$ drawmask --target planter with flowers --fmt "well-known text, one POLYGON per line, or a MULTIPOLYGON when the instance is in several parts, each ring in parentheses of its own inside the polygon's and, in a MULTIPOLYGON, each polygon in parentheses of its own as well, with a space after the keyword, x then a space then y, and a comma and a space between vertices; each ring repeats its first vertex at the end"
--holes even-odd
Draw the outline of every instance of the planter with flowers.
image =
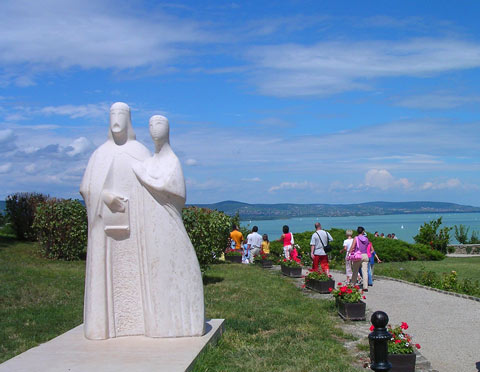
POLYGON ((281 268, 282 274, 291 277, 298 278, 302 276, 302 266, 297 262, 293 260, 282 259, 284 260, 279 264, 281 264, 281 268))
POLYGON ((259 254, 261 255, 261 260, 259 260, 260 264, 261 264, 262 268, 272 268, 272 260, 269 259, 269 255, 265 253, 263 251, 259 254))
POLYGON ((305 284, 307 288, 311 289, 320 293, 329 293, 330 291, 329 289, 335 287, 335 282, 332 278, 332 276, 325 273, 325 272, 311 271, 305 278, 305 284))
POLYGON ((234 263, 242 263, 242 250, 238 249, 238 250, 227 249, 225 252, 225 260, 234 263))
POLYGON ((341 318, 345 320, 365 320, 366 304, 361 300, 366 298, 365 297, 359 287, 360 286, 344 285, 339 282, 336 289, 328 288, 335 298, 337 306, 338 312, 341 318))
POLYGON ((402 322, 401 325, 394 327, 388 324, 388 330, 392 335, 392 337, 388 344, 388 359, 392 365, 390 372, 414 372, 415 368, 416 358, 415 349, 420 349, 420 344, 414 344, 410 335, 405 332, 409 327, 406 322, 402 322))

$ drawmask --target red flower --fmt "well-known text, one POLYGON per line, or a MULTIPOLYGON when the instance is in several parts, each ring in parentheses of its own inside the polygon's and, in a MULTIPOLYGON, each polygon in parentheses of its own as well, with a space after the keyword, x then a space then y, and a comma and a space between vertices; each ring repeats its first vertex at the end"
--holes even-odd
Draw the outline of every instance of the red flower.
POLYGON ((401 343, 401 340, 397 339, 396 341, 395 339, 395 344, 401 343))
POLYGON ((418 350, 419 349, 422 347, 418 344, 415 344, 415 346, 418 350))
POLYGON ((330 291, 328 292, 332 292, 333 290, 334 289, 330 287, 328 290, 330 291))
POLYGON ((287 262, 287 259, 285 258, 284 257, 283 262, 287 262))
POLYGON ((347 288, 347 290, 346 290, 348 294, 351 294, 353 292, 351 288, 347 288))
POLYGON ((347 288, 348 287, 344 286, 340 288, 340 291, 343 293, 347 292, 347 288))
POLYGON ((366 299, 366 296, 361 297, 364 299, 366 299))
POLYGON ((373 326, 375 325, 371 325, 370 327, 370 331, 373 331, 375 327, 373 326))
POLYGON ((341 286, 343 284, 340 282, 336 285, 341 286))
POLYGON ((357 285, 355 285, 354 288, 358 290, 361 288, 357 285))
POLYGON ((400 327, 405 330, 409 329, 408 328, 408 324, 406 322, 402 322, 400 327))
POLYGON ((304 285, 303 283, 302 288, 305 288, 305 284, 304 285))
POLYGON ((332 275, 329 274, 328 277, 331 278, 332 278, 332 275))

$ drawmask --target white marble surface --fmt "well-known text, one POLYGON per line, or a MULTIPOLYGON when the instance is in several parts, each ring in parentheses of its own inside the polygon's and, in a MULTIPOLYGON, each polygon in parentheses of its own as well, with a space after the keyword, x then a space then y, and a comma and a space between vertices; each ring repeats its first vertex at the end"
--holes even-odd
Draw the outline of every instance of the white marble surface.
POLYGON ((85 336, 90 339, 106 339, 114 337, 132 335, 144 335, 152 337, 179 337, 203 335, 205 321, 202 277, 196 255, 183 224, 181 213, 186 197, 185 181, 179 160, 170 147, 169 138, 169 122, 164 116, 156 115, 150 119, 149 128, 156 150, 153 157, 144 145, 136 141, 131 121, 130 108, 124 103, 118 102, 112 105, 110 112, 110 127, 108 140, 95 151, 89 161, 80 189, 87 208, 89 234, 88 238, 84 314, 85 336))
POLYGON ((83 324, 37 347, 31 349, 7 361, 0 365, 0 372, 90 372, 94 371, 103 372, 146 372, 159 371, 172 372, 189 371, 193 366, 194 361, 207 344, 216 342, 224 330, 224 319, 213 319, 207 321, 206 334, 201 337, 161 338, 152 338, 141 336, 120 337, 102 341, 88 340, 84 337, 83 324))

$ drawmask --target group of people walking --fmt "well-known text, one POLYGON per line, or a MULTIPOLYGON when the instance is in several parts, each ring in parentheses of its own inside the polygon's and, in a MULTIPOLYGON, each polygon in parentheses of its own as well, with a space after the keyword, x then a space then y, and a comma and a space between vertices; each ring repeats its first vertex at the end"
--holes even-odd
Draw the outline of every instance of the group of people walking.
POLYGON ((232 232, 230 233, 231 245, 231 250, 242 250, 242 263, 248 264, 254 262, 256 256, 260 255, 261 252, 268 254, 270 253, 270 244, 267 234, 263 234, 263 236, 258 233, 258 226, 253 226, 251 233, 247 235, 246 239, 244 239, 242 232, 238 230, 238 226, 234 225, 232 227, 232 232))
MULTIPOLYGON (((346 282, 352 284, 361 283, 364 291, 368 291, 368 286, 373 286, 373 277, 375 258, 379 264, 381 262, 366 234, 365 230, 361 225, 356 230, 357 236, 353 239, 353 230, 346 230, 346 238, 343 243, 343 251, 345 252, 346 282)), ((270 242, 267 234, 259 235, 257 226, 253 226, 252 230, 245 239, 241 231, 239 231, 238 226, 234 225, 230 237, 232 242, 231 249, 242 249, 242 263, 253 263, 256 257, 262 253, 266 254, 270 254, 270 242)), ((310 255, 313 262, 312 267, 312 271, 322 271, 329 274, 329 265, 328 254, 331 250, 330 243, 333 239, 329 232, 322 229, 321 225, 318 221, 315 225, 315 232, 312 234, 310 244, 310 255)), ((283 252, 285 259, 300 262, 299 254, 295 246, 293 233, 289 232, 289 226, 284 225, 282 229, 282 235, 278 240, 283 243, 283 252)))
POLYGON ((372 244, 369 240, 363 227, 360 225, 357 229, 357 236, 353 238, 353 230, 347 230, 346 235, 347 239, 344 240, 343 249, 346 253, 345 259, 346 265, 346 279, 347 283, 354 283, 358 281, 362 281, 363 290, 368 292, 368 286, 373 286, 373 270, 375 261, 375 257, 380 264, 381 261, 375 251, 372 244))

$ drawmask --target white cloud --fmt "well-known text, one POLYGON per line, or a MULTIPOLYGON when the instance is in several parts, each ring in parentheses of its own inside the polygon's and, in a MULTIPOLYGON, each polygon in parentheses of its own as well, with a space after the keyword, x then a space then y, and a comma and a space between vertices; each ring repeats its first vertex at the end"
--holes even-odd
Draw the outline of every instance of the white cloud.
MULTIPOLYGON (((188 45, 208 41, 213 36, 201 28, 197 22, 176 18, 157 10, 152 10, 147 13, 142 11, 139 7, 133 8, 107 0, 90 1, 48 0, 37 2, 18 0, 11 2, 0 2, 0 21, 2 28, 0 35, 0 63, 13 68, 28 63, 29 71, 67 69, 73 67, 111 69, 124 69, 162 65, 185 53, 188 45)), ((14 79, 18 85, 26 86, 34 84, 32 77, 20 71, 14 79)))
POLYGON ((240 180, 247 182, 259 182, 262 180, 258 177, 253 177, 255 178, 243 178, 240 180))
POLYGON ((69 156, 75 156, 81 154, 89 153, 93 151, 94 147, 93 143, 86 138, 85 137, 81 137, 76 139, 67 147, 67 148, 65 152, 69 156))
POLYGON ((311 182, 305 181, 303 182, 283 182, 278 185, 273 186, 268 190, 270 193, 275 192, 281 190, 287 190, 291 189, 294 190, 299 190, 312 189, 315 187, 311 182))
POLYGON ((382 190, 385 190, 396 187, 410 188, 413 184, 409 180, 405 178, 395 179, 390 172, 385 169, 370 169, 365 175, 365 186, 368 187, 378 188, 382 190))
POLYGON ((455 189, 466 189, 479 188, 475 185, 468 184, 464 184, 457 178, 451 178, 444 181, 429 181, 424 183, 421 187, 422 190, 434 190, 455 189))
POLYGON ((4 173, 8 173, 12 168, 12 163, 4 163, 6 164, 1 164, 0 167, 0 174, 4 173))
POLYGON ((11 151, 15 149, 16 149, 16 145, 15 141, 17 137, 14 132, 10 129, 5 129, 7 130, 0 130, 0 153, 11 151))
POLYGON ((198 161, 196 159, 190 158, 185 160, 185 164, 188 166, 193 166, 198 165, 198 161))
POLYGON ((426 77, 449 71, 480 67, 480 45, 473 42, 451 39, 420 38, 407 41, 381 41, 375 40, 356 42, 341 41, 323 42, 312 45, 289 44, 273 45, 264 45, 252 48, 247 55, 253 63, 252 69, 257 72, 252 82, 258 86, 260 93, 283 97, 309 95, 329 95, 345 91, 368 89, 372 78, 409 76, 418 77, 426 77))
POLYGON ((422 95, 416 95, 398 99, 395 103, 397 106, 427 110, 436 109, 449 109, 454 108, 468 104, 478 104, 480 101, 480 96, 464 96, 456 94, 451 94, 438 92, 422 95))
POLYGON ((77 118, 88 117, 90 118, 107 117, 109 110, 109 104, 105 103, 101 103, 97 104, 75 105, 48 106, 39 110, 41 114, 50 115, 59 115, 68 116, 73 119, 77 118))

